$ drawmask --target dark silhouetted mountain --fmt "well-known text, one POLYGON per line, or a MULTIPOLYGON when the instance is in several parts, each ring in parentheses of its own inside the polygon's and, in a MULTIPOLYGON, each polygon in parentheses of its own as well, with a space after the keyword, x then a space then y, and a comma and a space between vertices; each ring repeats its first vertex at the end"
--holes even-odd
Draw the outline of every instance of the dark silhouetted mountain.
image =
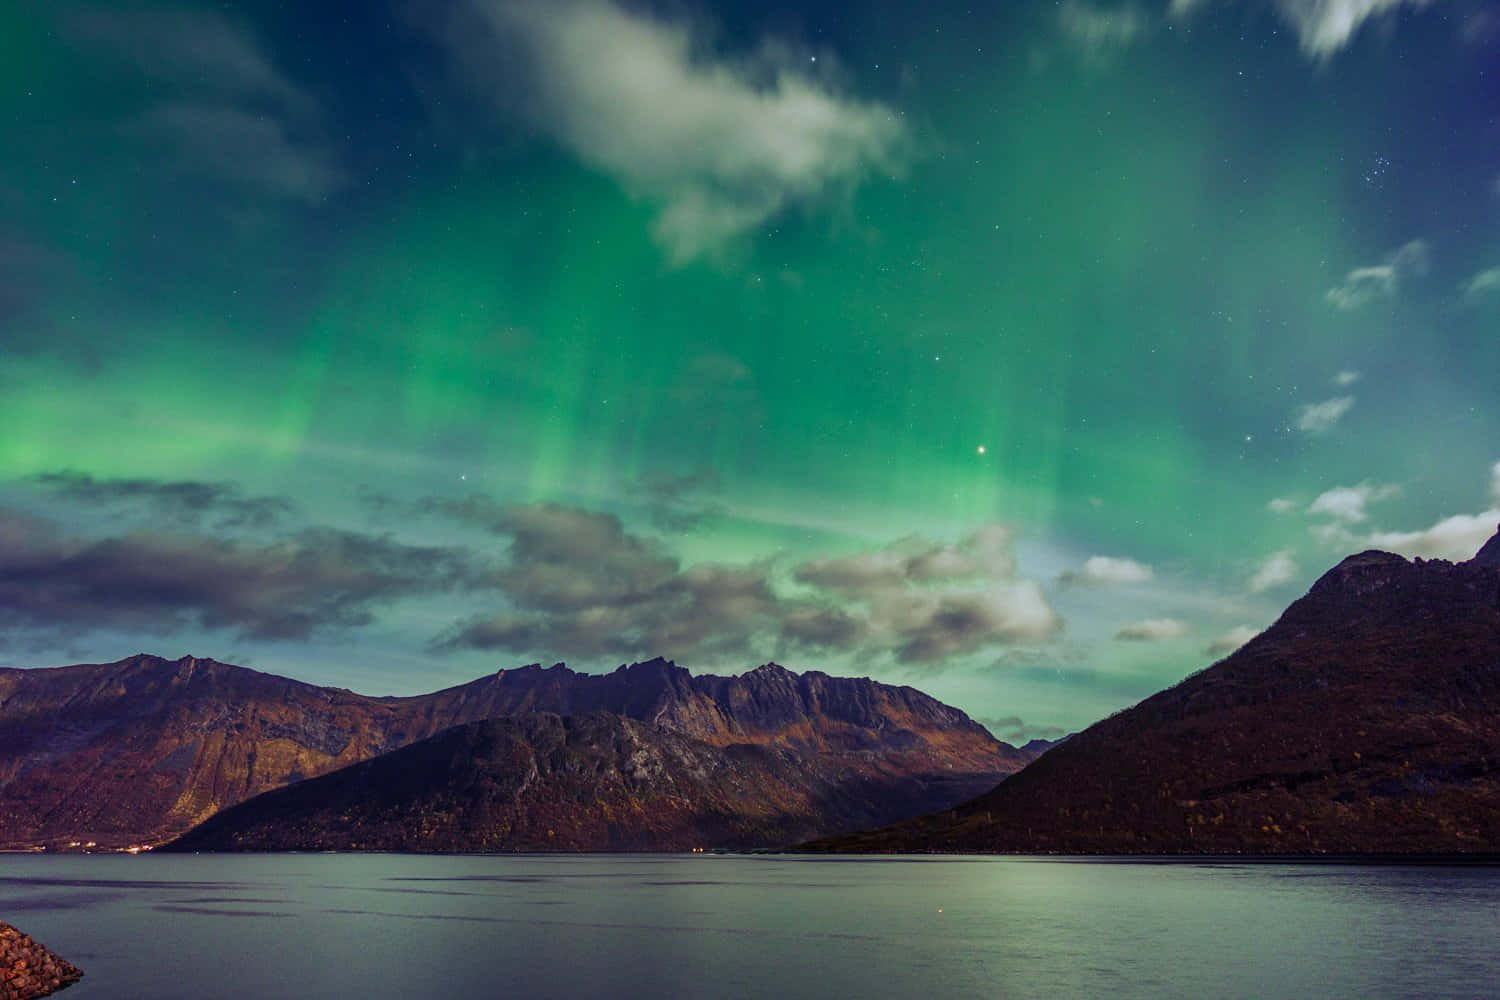
POLYGON ((505 670, 463 685, 416 697, 378 698, 307 684, 209 660, 138 655, 114 664, 0 671, 0 846, 157 844, 254 795, 377 756, 464 723, 530 712, 573 714, 608 711, 717 748, 746 744, 786 749, 805 762, 819 759, 818 773, 841 773, 848 789, 868 781, 881 788, 878 823, 963 801, 1023 766, 1032 756, 996 740, 964 714, 912 689, 812 672, 799 675, 772 663, 737 677, 696 676, 664 659, 626 666, 606 675, 579 674, 561 665, 505 670))
POLYGON ((1498 534, 1469 562, 1423 561, 1375 551, 1352 555, 1327 573, 1270 628, 1218 664, 1070 738, 988 794, 956 808, 876 831, 809 845, 819 850, 1116 853, 1500 853, 1500 538, 1498 534))
POLYGON ((688 850, 697 847, 756 848, 794 843, 816 830, 857 828, 862 817, 889 809, 883 784, 863 779, 848 783, 836 760, 774 746, 746 744, 715 746, 652 724, 603 712, 566 716, 537 712, 466 724, 380 757, 261 795, 219 813, 165 849, 188 851, 204 850, 583 851, 688 850))

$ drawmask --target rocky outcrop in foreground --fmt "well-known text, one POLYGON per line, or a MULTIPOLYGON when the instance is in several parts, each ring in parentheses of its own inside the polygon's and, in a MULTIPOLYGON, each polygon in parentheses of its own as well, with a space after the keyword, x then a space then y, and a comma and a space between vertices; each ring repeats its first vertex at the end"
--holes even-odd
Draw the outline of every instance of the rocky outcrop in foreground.
POLYGON ((11 925, 0 921, 0 1000, 28 1000, 46 996, 71 985, 81 979, 83 973, 73 965, 54 955, 34 940, 11 925))
POLYGON ((1350 556, 1324 575, 1269 628, 1223 661, 1067 740, 994 790, 964 805, 883 829, 808 845, 817 850, 860 852, 978 852, 1111 854, 1500 855, 1500 539, 1499 534, 1466 563, 1416 559, 1373 550, 1350 556))

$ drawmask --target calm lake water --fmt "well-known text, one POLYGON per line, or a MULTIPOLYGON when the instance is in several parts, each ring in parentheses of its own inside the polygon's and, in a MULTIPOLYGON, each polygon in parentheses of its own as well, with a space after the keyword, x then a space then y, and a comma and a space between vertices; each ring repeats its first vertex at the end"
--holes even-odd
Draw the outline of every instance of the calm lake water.
POLYGON ((85 979, 64 996, 86 998, 545 996, 674 997, 1036 997, 1041 996, 1500 997, 1500 868, 1466 868, 1159 864, 980 858, 905 859, 697 856, 436 856, 362 855, 9 857, 0 857, 0 914, 85 970, 85 979))

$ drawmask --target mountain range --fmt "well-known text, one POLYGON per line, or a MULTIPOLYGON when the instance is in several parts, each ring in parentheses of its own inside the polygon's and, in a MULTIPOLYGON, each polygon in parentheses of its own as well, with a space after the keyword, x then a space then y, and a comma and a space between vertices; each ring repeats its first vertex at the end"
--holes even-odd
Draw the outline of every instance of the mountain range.
MULTIPOLYGON (((0 848, 157 845, 255 795, 367 761, 469 723, 516 718, 451 738, 531 747, 543 775, 557 745, 599 775, 622 781, 616 806, 625 817, 670 793, 716 815, 728 810, 744 822, 723 827, 686 825, 666 841, 618 832, 566 841, 574 849, 701 843, 718 829, 736 846, 762 846, 880 824, 961 802, 991 787, 1038 755, 1000 742, 963 713, 910 688, 766 665, 736 677, 697 675, 661 658, 598 675, 536 665, 498 672, 463 685, 413 697, 368 697, 191 656, 172 661, 143 654, 113 663, 0 671, 0 848), (619 748, 636 745, 661 766, 645 767, 619 748), (737 784, 713 791, 699 779, 716 773, 737 784)), ((548 794, 572 795, 581 815, 589 796, 544 784, 548 794)), ((441 756, 459 745, 450 741, 420 751, 441 756)), ((550 830, 571 828, 545 809, 550 830)))
POLYGON ((173 661, 142 655, 111 664, 0 672, 0 840, 5 846, 162 844, 185 850, 658 850, 777 847, 811 838, 809 851, 1326 855, 1500 854, 1500 538, 1498 533, 1468 562, 1413 559, 1375 550, 1352 555, 1327 572, 1270 627, 1220 662, 1056 745, 1001 743, 961 712, 912 689, 767 664, 736 677, 697 675, 661 658, 597 675, 532 665, 410 698, 373 698, 190 657, 173 661))
POLYGON ((889 827, 809 844, 809 850, 1148 854, 1500 854, 1500 537, 1498 533, 1468 562, 1414 559, 1375 550, 1349 556, 1325 574, 1268 629, 1222 661, 1066 740, 1021 772, 969 803, 889 827))

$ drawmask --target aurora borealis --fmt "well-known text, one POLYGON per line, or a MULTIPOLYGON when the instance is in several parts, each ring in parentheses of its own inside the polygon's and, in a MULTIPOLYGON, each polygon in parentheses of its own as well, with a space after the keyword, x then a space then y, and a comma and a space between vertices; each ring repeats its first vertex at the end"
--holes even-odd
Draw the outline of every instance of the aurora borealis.
POLYGON ((841 4, 481 0, 300 4, 19 3, 0 12, 0 586, 0 663, 26 666, 188 652, 375 694, 420 692, 528 661, 597 670, 660 653, 696 671, 736 672, 766 661, 913 684, 1017 739, 1077 729, 1201 668, 1267 624, 1333 561, 1366 546, 1455 560, 1473 554, 1500 518, 1500 9, 1463 0, 1173 0, 1169 3, 841 4))

